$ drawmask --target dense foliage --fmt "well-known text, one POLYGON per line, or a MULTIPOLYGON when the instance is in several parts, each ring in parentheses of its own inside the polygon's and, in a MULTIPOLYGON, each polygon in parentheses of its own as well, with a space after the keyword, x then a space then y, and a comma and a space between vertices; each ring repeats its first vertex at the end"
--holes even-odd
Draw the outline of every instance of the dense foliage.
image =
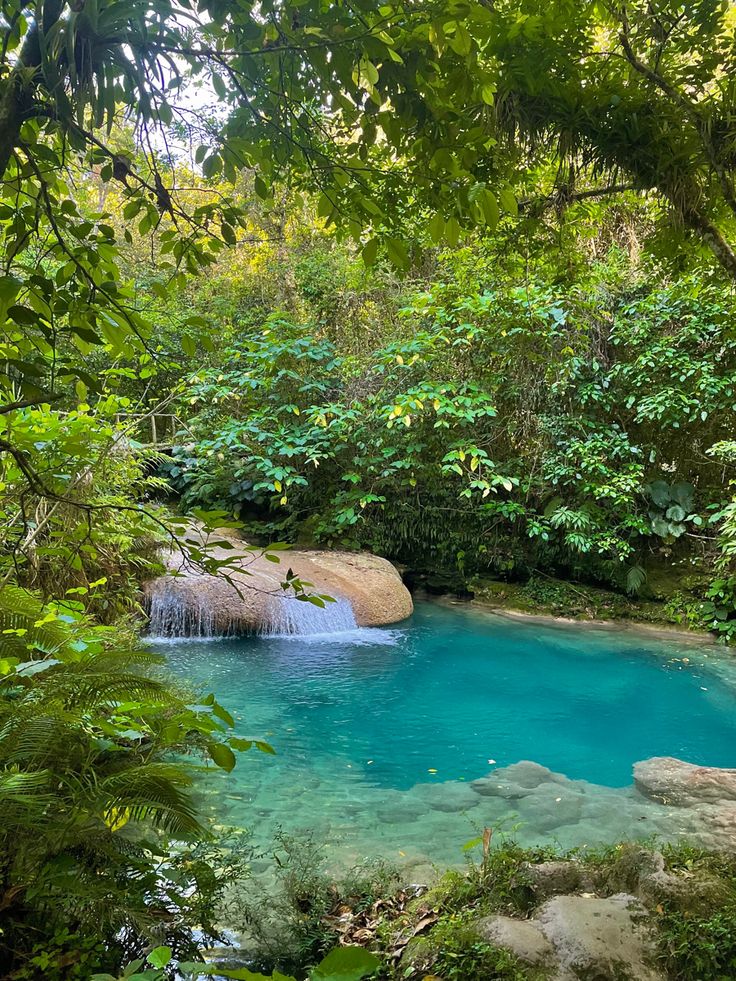
POLYGON ((96 967, 115 967, 122 957, 138 954, 156 940, 169 944, 180 956, 197 954, 191 931, 196 925, 210 938, 219 938, 215 906, 225 885, 243 871, 238 862, 204 843, 210 835, 199 820, 189 790, 196 771, 193 759, 209 757, 220 767, 233 768, 236 752, 253 745, 228 733, 233 721, 211 694, 192 704, 187 692, 176 692, 155 668, 161 659, 110 629, 96 626, 83 616, 76 588, 73 597, 43 607, 30 593, 5 585, 0 602, 0 797, 3 819, 0 840, 0 873, 3 915, 0 950, 3 971, 14 978, 61 977, 87 978, 96 967))
MULTIPOLYGON (((530 581, 551 574, 642 594, 668 569, 679 588, 667 606, 674 617, 736 635, 736 502, 733 495, 734 323, 734 6, 726 0, 680 4, 438 0, 391 3, 251 0, 5 0, 0 6, 0 757, 3 807, 0 958, 9 977, 79 978, 95 968, 156 975, 216 933, 216 902, 238 864, 209 845, 190 788, 193 755, 229 770, 250 741, 228 735, 230 720, 216 702, 180 692, 132 637, 141 615, 140 582, 158 571, 161 546, 182 547, 187 528, 175 512, 193 509, 210 530, 240 517, 254 541, 288 540, 375 549, 423 574, 451 576, 464 587, 477 574, 530 581)), ((197 542, 188 546, 192 561, 214 574, 226 567, 197 542)))
MULTIPOLYGON (((367 546, 422 570, 527 577, 536 569, 613 585, 634 594, 646 589, 647 571, 674 565, 681 577, 698 581, 704 601, 710 577, 724 594, 700 610, 705 623, 732 606, 727 578, 717 576, 714 565, 729 566, 718 546, 728 549, 730 504, 722 476, 736 385, 733 307, 721 284, 694 273, 652 286, 650 265, 633 268, 617 249, 570 282, 555 282, 548 265, 533 262, 525 284, 516 286, 491 253, 470 249, 440 257, 434 280, 396 300, 379 347, 355 353, 351 336, 315 316, 322 298, 305 289, 306 307, 257 319, 243 302, 244 319, 211 369, 197 372, 180 411, 188 417, 186 439, 163 469, 187 506, 216 502, 275 535, 353 547, 367 546)), ((349 274, 329 288, 351 289, 349 274)))

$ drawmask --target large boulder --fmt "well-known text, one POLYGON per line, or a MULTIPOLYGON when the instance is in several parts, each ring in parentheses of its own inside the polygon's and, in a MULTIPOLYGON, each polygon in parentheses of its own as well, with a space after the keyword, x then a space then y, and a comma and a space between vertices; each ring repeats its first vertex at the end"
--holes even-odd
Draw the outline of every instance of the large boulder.
POLYGON ((588 978, 598 981, 661 981, 663 976, 654 966, 656 951, 654 938, 647 924, 644 910, 633 896, 621 894, 606 898, 583 896, 561 896, 548 900, 537 912, 532 921, 552 946, 559 968, 556 977, 561 980, 588 978))
POLYGON ((603 898, 586 895, 561 895, 546 901, 528 921, 504 916, 489 916, 475 922, 474 931, 482 940, 508 951, 522 962, 533 967, 555 981, 663 981, 663 975, 655 968, 656 952, 655 938, 649 926, 646 912, 634 896, 624 894, 603 898))
POLYGON ((662 804, 689 807, 694 805, 736 800, 736 769, 699 766, 671 757, 655 757, 636 763, 634 767, 634 780, 636 788, 645 796, 662 804))
MULTIPOLYGON (((403 620, 413 612, 412 599, 399 574, 390 562, 373 554, 332 551, 291 550, 278 552, 279 563, 267 560, 262 552, 234 538, 218 535, 224 546, 207 547, 209 557, 229 562, 224 572, 217 575, 202 574, 184 553, 170 552, 163 558, 170 573, 144 584, 144 592, 149 608, 170 610, 173 627, 164 631, 171 634, 244 634, 262 631, 272 625, 286 594, 281 586, 289 571, 308 584, 308 593, 323 593, 350 605, 358 627, 382 626, 403 620)), ((328 603, 324 619, 327 626, 335 607, 328 603)), ((317 621, 320 613, 318 607, 310 607, 317 621)))

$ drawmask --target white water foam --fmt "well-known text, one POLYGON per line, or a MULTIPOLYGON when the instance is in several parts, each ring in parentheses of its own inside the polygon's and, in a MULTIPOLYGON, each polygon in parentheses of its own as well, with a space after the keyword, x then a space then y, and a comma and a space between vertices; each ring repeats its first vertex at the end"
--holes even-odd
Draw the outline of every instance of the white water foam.
MULTIPOLYGON (((271 597, 267 609, 267 619, 259 634, 262 638, 297 640, 314 645, 339 643, 354 645, 395 645, 401 637, 401 631, 359 627, 350 602, 345 598, 337 598, 321 607, 295 597, 279 595, 271 597)), ((153 593, 150 604, 147 638, 149 643, 164 644, 218 640, 236 636, 238 632, 217 630, 212 609, 203 602, 193 603, 190 595, 179 591, 173 583, 162 586, 153 593)))
POLYGON ((166 639, 212 639, 214 635, 214 617, 212 609, 201 602, 193 604, 188 596, 183 595, 173 584, 166 584, 156 590, 151 597, 149 616, 149 639, 161 640, 166 639))
POLYGON ((343 634, 357 632, 359 628, 350 601, 344 598, 337 598, 332 602, 325 602, 324 608, 292 596, 273 597, 267 608, 267 619, 260 632, 261 636, 269 638, 300 637, 327 637, 338 633, 343 634))

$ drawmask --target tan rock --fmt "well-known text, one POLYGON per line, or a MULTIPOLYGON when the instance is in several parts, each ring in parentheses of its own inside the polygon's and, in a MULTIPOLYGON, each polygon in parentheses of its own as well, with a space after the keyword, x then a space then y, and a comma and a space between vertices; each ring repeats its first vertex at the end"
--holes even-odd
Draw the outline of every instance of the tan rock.
POLYGON ((621 894, 606 898, 575 896, 559 896, 546 902, 535 914, 532 923, 538 927, 554 949, 559 968, 555 977, 561 981, 583 978, 594 978, 598 981, 662 981, 663 976, 654 966, 656 955, 654 936, 647 922, 645 911, 633 896, 621 894))
POLYGON ((678 806, 691 806, 695 804, 736 801, 736 769, 699 766, 671 757, 656 757, 634 764, 634 780, 636 788, 643 794, 651 799, 663 804, 678 806))
MULTIPOLYGON (((227 560, 228 566, 217 575, 203 574, 181 553, 169 553, 163 558, 171 574, 144 584, 144 595, 158 617, 163 609, 165 623, 160 632, 172 635, 241 634, 257 632, 268 627, 289 592, 281 588, 289 570, 307 584, 306 591, 312 594, 325 594, 339 600, 349 601, 358 627, 382 626, 403 620, 413 612, 412 598, 396 569, 385 559, 366 553, 327 551, 288 550, 278 552, 279 563, 266 560, 264 551, 239 540, 229 531, 218 532, 211 540, 224 541, 222 546, 208 545, 208 556, 219 561, 227 560)), ((334 619, 335 606, 328 603, 325 614, 326 630, 334 619)), ((187 533, 189 540, 204 541, 202 533, 195 530, 187 533)), ((316 623, 321 610, 311 606, 316 623)))
POLYGON ((483 918, 474 925, 474 929, 483 940, 497 947, 507 950, 524 963, 537 966, 544 965, 549 966, 554 960, 554 949, 535 923, 525 920, 520 920, 501 915, 496 915, 483 918))

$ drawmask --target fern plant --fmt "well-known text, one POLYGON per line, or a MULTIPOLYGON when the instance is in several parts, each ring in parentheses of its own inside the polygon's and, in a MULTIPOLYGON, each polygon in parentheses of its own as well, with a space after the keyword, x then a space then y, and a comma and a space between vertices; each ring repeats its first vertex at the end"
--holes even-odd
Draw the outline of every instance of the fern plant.
POLYGON ((206 862, 186 858, 208 834, 198 818, 190 790, 195 767, 187 758, 208 756, 218 765, 230 769, 235 761, 233 749, 249 748, 249 742, 229 737, 232 718, 210 695, 189 706, 160 673, 159 658, 143 648, 121 646, 112 629, 92 625, 73 601, 45 606, 33 595, 13 585, 0 591, 0 877, 0 908, 3 912, 0 960, 11 978, 37 977, 38 958, 43 955, 45 978, 89 977, 90 970, 116 963, 126 954, 137 955, 153 942, 165 941, 186 955, 191 954, 191 928, 197 923, 215 937, 210 900, 222 877, 206 862), (57 951, 48 964, 49 950, 57 951))

